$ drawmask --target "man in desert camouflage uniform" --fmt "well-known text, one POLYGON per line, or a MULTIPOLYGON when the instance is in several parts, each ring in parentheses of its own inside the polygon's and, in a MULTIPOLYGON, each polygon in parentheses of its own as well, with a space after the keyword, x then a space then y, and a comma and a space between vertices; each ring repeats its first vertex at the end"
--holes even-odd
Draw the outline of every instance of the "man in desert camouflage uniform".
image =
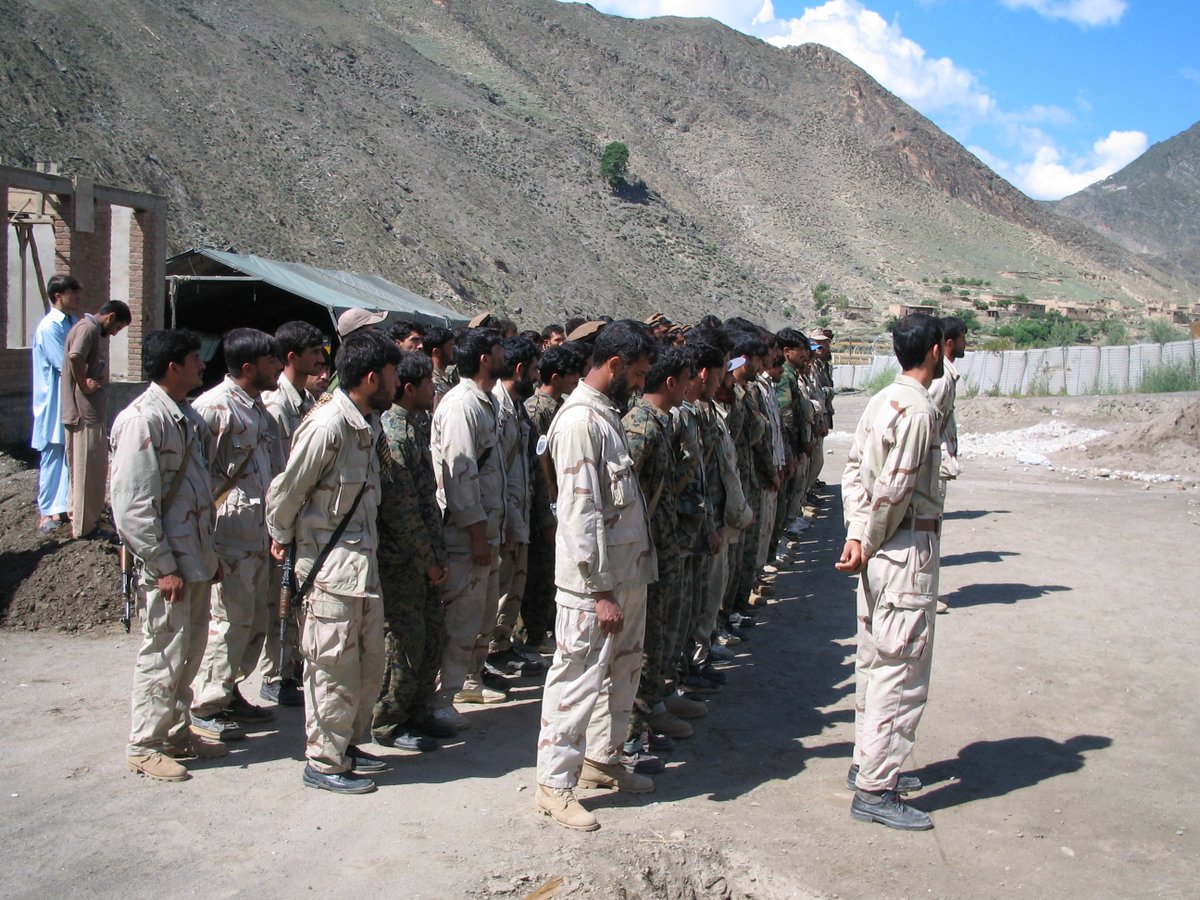
POLYGON ((434 407, 448 391, 458 383, 459 377, 454 363, 455 353, 454 333, 448 329, 436 326, 426 329, 422 344, 422 351, 431 358, 435 396, 434 407))
POLYGON ((262 391, 276 388, 282 367, 279 348, 274 338, 256 329, 238 328, 225 333, 223 347, 228 373, 223 381, 197 398, 194 405, 213 433, 209 450, 216 507, 214 544, 224 576, 212 589, 209 633, 204 658, 193 687, 192 727, 206 737, 227 741, 244 736, 240 723, 257 724, 271 720, 273 714, 244 700, 237 683, 251 673, 259 662, 273 599, 269 592, 268 541, 265 525, 265 497, 276 469, 276 427, 261 400, 262 391))
MULTIPOLYGON (((958 455, 958 445, 955 409, 958 383, 961 377, 954 363, 965 355, 967 330, 962 320, 956 317, 944 317, 939 320, 943 331, 943 375, 932 382, 929 391, 930 397, 939 415, 939 442, 941 450, 941 461, 939 475, 939 491, 944 504, 947 494, 948 482, 957 478, 961 471, 958 455)), ((940 596, 937 603, 937 613, 942 614, 948 612, 948 603, 940 596)))
POLYGON ((899 773, 911 750, 927 696, 933 644, 939 569, 939 536, 942 508, 937 482, 940 462, 937 413, 928 395, 928 386, 942 374, 941 326, 935 317, 909 314, 893 328, 893 345, 903 373, 870 400, 858 424, 842 480, 847 539, 836 569, 860 575, 857 599, 856 709, 854 758, 847 782, 856 789, 851 808, 852 817, 908 831, 932 828, 930 817, 902 802, 900 794, 921 788, 916 778, 899 773))
POLYGON ((436 501, 436 483, 423 419, 435 405, 431 361, 421 353, 405 353, 397 369, 396 403, 380 417, 389 452, 382 471, 378 554, 386 628, 385 643, 386 665, 382 687, 373 712, 372 730, 377 744, 424 752, 438 749, 437 737, 454 737, 454 729, 432 720, 433 702, 445 640, 444 611, 439 587, 446 578, 446 555, 441 514, 436 501))
MULTIPOLYGON (((308 384, 326 367, 324 336, 316 327, 305 321, 286 322, 276 330, 275 337, 280 349, 283 371, 279 376, 277 389, 264 391, 261 398, 264 406, 275 423, 276 433, 274 466, 276 472, 282 471, 290 454, 292 437, 303 418, 315 405, 315 397, 308 384)), ((267 633, 259 665, 262 678, 261 697, 283 706, 300 706, 303 702, 300 686, 302 675, 294 615, 287 623, 284 652, 280 650, 278 604, 272 601, 268 606, 267 633)), ((269 597, 279 596, 281 576, 280 566, 271 558, 269 597)))
MULTIPOLYGON (((532 429, 524 404, 533 394, 539 375, 538 363, 541 353, 529 339, 507 337, 502 344, 505 356, 504 365, 493 391, 499 413, 500 451, 505 459, 508 531, 500 548, 499 601, 496 620, 489 643, 487 664, 500 674, 541 675, 549 666, 536 654, 526 654, 513 647, 513 633, 522 612, 527 580, 527 561, 532 532, 532 516, 534 465, 532 429)), ((545 526, 545 518, 539 518, 539 525, 545 526)))
POLYGON ((638 741, 646 728, 673 738, 691 737, 692 727, 666 710, 664 703, 668 695, 667 682, 675 677, 673 661, 669 656, 673 636, 668 629, 683 600, 681 588, 682 549, 678 544, 678 520, 675 487, 679 474, 678 437, 674 429, 671 411, 680 404, 691 381, 691 355, 676 348, 662 350, 646 375, 644 395, 636 399, 622 421, 643 497, 647 501, 651 536, 658 559, 658 579, 647 589, 643 663, 630 725, 630 735, 638 741))
POLYGON ((184 398, 204 382, 199 337, 186 331, 155 331, 144 337, 142 367, 152 384, 117 416, 112 429, 111 494, 114 523, 122 540, 140 563, 139 603, 142 637, 135 665, 132 696, 132 726, 126 752, 128 769, 161 781, 181 781, 190 777, 177 758, 221 756, 227 752, 224 745, 190 734, 191 683, 200 665, 206 640, 211 582, 220 575, 213 543, 213 500, 207 453, 210 437, 208 426, 184 398))
POLYGON ((556 540, 556 652, 544 688, 537 756, 536 808, 566 827, 589 831, 599 827, 594 816, 580 805, 574 794, 575 786, 612 788, 629 793, 648 793, 655 788, 649 776, 628 772, 621 764, 621 752, 640 675, 647 586, 657 578, 656 558, 643 499, 621 421, 627 402, 641 385, 655 357, 657 348, 646 326, 624 319, 606 326, 596 338, 590 371, 555 417, 549 439, 558 485, 558 526, 556 540))
POLYGON ((394 398, 400 350, 378 331, 367 329, 347 336, 337 353, 338 387, 306 417, 294 435, 286 469, 273 480, 268 494, 267 519, 272 555, 281 562, 294 541, 296 582, 312 584, 301 608, 300 649, 305 660, 306 758, 304 785, 349 795, 374 791, 375 783, 357 773, 382 771, 387 765, 353 743, 367 730, 384 671, 384 616, 379 584, 377 514, 380 493, 379 412, 389 409, 394 398))
POLYGON ((522 609, 526 643, 544 653, 552 653, 555 611, 554 596, 554 549, 556 522, 554 514, 557 498, 557 485, 548 451, 548 434, 551 422, 564 400, 577 387, 583 368, 583 359, 573 349, 559 344, 546 349, 539 362, 540 385, 525 403, 535 443, 533 521, 531 528, 525 597, 522 609))
POLYGON ((499 333, 489 328, 470 328, 456 343, 456 358, 461 381, 438 402, 432 421, 431 452, 438 487, 437 498, 443 514, 448 573, 442 592, 445 607, 447 638, 443 656, 434 718, 459 729, 467 726, 467 720, 453 708, 453 703, 495 703, 505 701, 506 694, 483 683, 483 667, 496 617, 499 597, 499 547, 507 526, 506 474, 504 457, 499 447, 498 410, 492 390, 505 362, 499 333))

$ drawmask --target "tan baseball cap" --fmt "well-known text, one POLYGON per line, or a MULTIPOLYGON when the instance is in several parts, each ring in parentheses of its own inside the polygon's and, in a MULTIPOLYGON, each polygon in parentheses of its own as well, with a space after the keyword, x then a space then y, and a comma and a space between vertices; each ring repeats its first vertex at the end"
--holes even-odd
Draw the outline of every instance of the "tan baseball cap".
POLYGON ((596 320, 584 323, 573 330, 567 337, 567 341, 576 341, 593 342, 595 338, 606 325, 603 321, 596 320))
POLYGON ((831 330, 820 328, 810 332, 810 340, 819 341, 831 341, 833 337, 831 330))
POLYGON ((337 320, 337 331, 340 337, 345 337, 361 328, 378 324, 386 319, 387 315, 386 311, 371 310, 363 308, 351 308, 342 313, 337 320))
POLYGON ((485 311, 477 315, 468 321, 468 327, 475 328, 488 326, 492 324, 493 318, 491 313, 485 311))

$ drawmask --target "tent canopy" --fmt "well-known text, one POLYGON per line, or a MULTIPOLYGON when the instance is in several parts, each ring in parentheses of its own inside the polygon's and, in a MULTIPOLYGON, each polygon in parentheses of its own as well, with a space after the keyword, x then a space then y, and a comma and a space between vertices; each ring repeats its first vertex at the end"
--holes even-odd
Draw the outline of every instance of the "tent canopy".
POLYGON ((327 269, 206 248, 194 248, 167 260, 166 268, 169 284, 166 323, 217 335, 233 327, 254 327, 273 332, 281 323, 293 319, 307 320, 332 337, 337 315, 354 307, 387 312, 390 320, 408 320, 423 324, 454 328, 465 324, 469 318, 378 276, 327 269))

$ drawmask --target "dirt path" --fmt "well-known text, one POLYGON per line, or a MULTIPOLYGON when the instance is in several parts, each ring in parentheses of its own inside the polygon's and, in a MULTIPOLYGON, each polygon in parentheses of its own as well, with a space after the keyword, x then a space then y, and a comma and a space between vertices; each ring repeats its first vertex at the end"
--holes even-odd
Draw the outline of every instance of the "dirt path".
MULTIPOLYGON (((1007 460, 978 459, 952 489, 944 541, 943 587, 953 611, 939 619, 932 694, 913 759, 928 787, 915 800, 938 824, 933 832, 906 835, 852 821, 843 784, 852 738, 853 585, 831 569, 842 539, 836 495, 802 546, 806 564, 781 580, 783 601, 770 606, 693 741, 682 742, 650 798, 600 797, 589 802, 604 824, 594 835, 570 833, 533 814, 531 793, 539 688, 526 683, 508 705, 468 713, 474 726, 459 743, 424 757, 386 751, 396 763, 375 795, 348 799, 304 789, 300 784, 301 713, 283 709, 268 731, 248 737, 224 763, 196 769, 193 780, 176 786, 151 783, 124 772, 121 752, 128 725, 128 686, 136 639, 0 631, 0 882, 12 897, 174 895, 293 897, 305 892, 414 897, 523 896, 553 878, 565 878, 556 895, 590 897, 1194 896, 1200 839, 1195 751, 1200 705, 1188 685, 1199 632, 1196 493, 1173 486, 1085 480, 1007 460)), ((839 428, 850 428, 862 401, 839 400, 839 428)), ((837 481, 846 446, 831 445, 826 480, 837 481)))

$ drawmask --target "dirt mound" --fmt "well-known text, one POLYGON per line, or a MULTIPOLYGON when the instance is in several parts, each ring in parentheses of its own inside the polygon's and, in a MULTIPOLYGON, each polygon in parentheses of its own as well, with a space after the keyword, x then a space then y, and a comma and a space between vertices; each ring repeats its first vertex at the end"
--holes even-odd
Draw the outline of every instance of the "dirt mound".
POLYGON ((1148 421, 1125 427, 1106 437, 1096 440, 1093 444, 1092 451, 1098 454, 1113 450, 1121 450, 1136 446, 1148 453, 1153 453, 1164 445, 1178 444, 1193 450, 1200 449, 1200 400, 1187 406, 1174 410, 1169 410, 1148 421))
MULTIPOLYGON (((66 526, 46 536, 37 532, 39 518, 36 506, 37 470, 28 461, 0 451, 0 625, 11 628, 76 632, 120 629, 119 567, 116 547, 99 541, 72 540, 66 526)), ((107 520, 101 525, 112 528, 107 520)))

